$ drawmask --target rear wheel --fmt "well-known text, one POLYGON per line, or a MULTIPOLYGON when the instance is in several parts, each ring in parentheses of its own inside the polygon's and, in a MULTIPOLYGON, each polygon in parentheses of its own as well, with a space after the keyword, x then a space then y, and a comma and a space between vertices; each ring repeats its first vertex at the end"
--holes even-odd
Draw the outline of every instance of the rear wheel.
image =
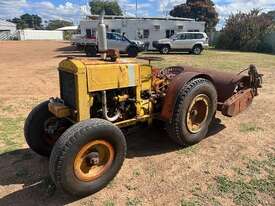
POLYGON ((63 190, 72 195, 82 197, 92 194, 100 190, 108 184, 113 179, 120 169, 126 156, 126 141, 124 136, 120 129, 108 121, 100 119, 91 119, 74 125, 65 132, 59 139, 55 145, 50 160, 50 174, 56 185, 62 188, 63 190))
POLYGON ((193 53, 196 55, 200 55, 202 51, 202 47, 199 45, 195 45, 192 50, 192 54, 193 53))
POLYGON ((26 141, 31 149, 37 153, 43 156, 50 156, 51 151, 56 141, 64 131, 68 128, 69 124, 68 120, 63 119, 59 119, 55 117, 52 113, 50 113, 48 109, 48 105, 49 101, 45 101, 40 104, 33 109, 27 118, 25 122, 24 129, 24 133, 26 141))
POLYGON ((177 143, 182 146, 194 144, 202 140, 206 135, 208 131, 208 128, 215 114, 217 106, 217 93, 215 88, 211 82, 205 79, 201 78, 196 79, 192 80, 183 87, 180 92, 177 99, 172 120, 167 124, 167 130, 171 138, 177 143))
POLYGON ((96 57, 97 53, 97 50, 95 46, 86 46, 85 48, 85 52, 88 57, 96 57))
POLYGON ((170 47, 166 45, 164 47, 163 45, 160 49, 160 53, 163 54, 168 54, 170 50, 170 47))
POLYGON ((135 47, 132 46, 128 48, 127 52, 129 57, 134 57, 132 58, 137 57, 138 53, 138 49, 135 47))

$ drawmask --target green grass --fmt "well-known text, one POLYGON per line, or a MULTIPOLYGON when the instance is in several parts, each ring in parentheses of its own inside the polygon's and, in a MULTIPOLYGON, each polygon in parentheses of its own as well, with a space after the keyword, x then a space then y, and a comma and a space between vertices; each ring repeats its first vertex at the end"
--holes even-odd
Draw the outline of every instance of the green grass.
POLYGON ((133 198, 128 198, 127 196, 126 206, 141 206, 142 205, 142 201, 138 198, 137 197, 133 198))
POLYGON ((275 155, 268 155, 268 158, 263 160, 249 160, 246 169, 239 169, 237 173, 236 178, 230 178, 226 176, 220 176, 216 178, 216 188, 218 192, 218 195, 227 197, 232 198, 234 203, 242 206, 265 205, 264 195, 268 196, 273 197, 275 196, 275 155))
POLYGON ((241 123, 240 126, 239 131, 243 133, 253 132, 262 131, 263 131, 263 128, 259 127, 254 123, 248 122, 250 123, 241 123))
POLYGON ((0 116, 0 143, 4 145, 0 147, 0 154, 4 154, 2 153, 13 151, 20 148, 23 145, 24 141, 22 128, 23 126, 24 118, 20 117, 12 118, 0 116))
POLYGON ((196 186, 191 190, 192 196, 190 199, 183 199, 180 203, 180 205, 187 206, 199 206, 203 205, 220 206, 222 202, 218 201, 218 197, 222 199, 231 199, 236 205, 245 206, 255 206, 260 205, 264 206, 268 206, 272 203, 267 201, 267 196, 270 201, 273 201, 269 199, 274 199, 275 195, 275 157, 274 153, 268 153, 263 160, 256 160, 246 159, 247 163, 245 167, 239 168, 233 168, 234 174, 232 177, 226 176, 217 176, 214 183, 209 184, 207 191, 202 191, 200 187, 196 186))
POLYGON ((198 148, 198 145, 194 145, 192 146, 191 146, 181 149, 175 152, 178 154, 183 155, 189 155, 196 152, 198 148))
MULTIPOLYGON (((251 64, 255 64, 259 68, 268 68, 275 69, 275 60, 274 55, 249 52, 241 52, 225 51, 221 51, 210 49, 203 52, 202 55, 197 56, 195 55, 191 55, 183 53, 172 54, 168 55, 160 55, 164 58, 164 61, 158 62, 153 62, 153 66, 154 65, 161 68, 174 65, 188 65, 192 66, 212 69, 223 70, 235 71, 237 72, 248 67, 251 64)), ((148 52, 143 55, 150 56, 159 56, 160 54, 157 52, 148 52)))
POLYGON ((103 202, 103 206, 115 206, 115 202, 114 204, 113 200, 107 200, 103 202))

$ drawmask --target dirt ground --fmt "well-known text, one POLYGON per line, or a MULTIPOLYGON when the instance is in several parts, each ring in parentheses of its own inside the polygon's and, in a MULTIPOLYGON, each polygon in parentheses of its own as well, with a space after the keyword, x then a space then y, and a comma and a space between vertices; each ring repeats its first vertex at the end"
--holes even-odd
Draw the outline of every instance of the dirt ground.
MULTIPOLYGON (((71 50, 69 43, 65 42, 44 41, 8 42, 0 42, 0 206, 43 205, 81 205, 85 206, 100 205, 108 206, 121 205, 133 206, 138 205, 180 205, 184 206, 207 205, 275 205, 275 137, 275 56, 254 53, 225 52, 212 50, 204 52, 201 56, 196 56, 178 53, 165 56, 165 61, 156 64, 160 66, 167 66, 177 64, 187 64, 217 69, 224 69, 236 72, 242 69, 250 63, 255 63, 264 75, 264 87, 250 108, 235 118, 228 118, 218 114, 215 122, 211 127, 207 138, 198 144, 187 148, 178 148, 167 136, 164 132, 157 129, 149 129, 135 130, 127 137, 128 149, 127 157, 121 170, 115 179, 104 189, 96 194, 83 199, 74 199, 54 187, 48 174, 48 159, 38 156, 29 149, 24 140, 22 130, 25 118, 31 108, 41 101, 59 95, 57 67, 58 63, 68 55, 79 55, 83 54, 71 50)), ((153 56, 158 53, 148 53, 153 56)))

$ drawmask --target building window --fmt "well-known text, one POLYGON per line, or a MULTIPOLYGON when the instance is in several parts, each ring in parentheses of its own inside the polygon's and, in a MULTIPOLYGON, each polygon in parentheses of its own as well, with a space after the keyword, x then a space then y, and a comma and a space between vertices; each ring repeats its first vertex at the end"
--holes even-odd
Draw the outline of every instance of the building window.
POLYGON ((169 38, 175 34, 175 31, 173 30, 166 30, 166 38, 169 38))
POLYGON ((144 29, 143 32, 143 37, 145 38, 149 38, 150 34, 150 31, 148 29, 144 29))
POLYGON ((199 32, 199 30, 188 30, 188 32, 199 32))
POLYGON ((154 29, 155 31, 159 31, 160 29, 160 25, 154 25, 154 29))
POLYGON ((183 25, 179 25, 178 28, 179 31, 182 31, 183 29, 183 25))
POLYGON ((87 38, 91 38, 92 37, 92 33, 91 29, 86 29, 86 36, 87 38))

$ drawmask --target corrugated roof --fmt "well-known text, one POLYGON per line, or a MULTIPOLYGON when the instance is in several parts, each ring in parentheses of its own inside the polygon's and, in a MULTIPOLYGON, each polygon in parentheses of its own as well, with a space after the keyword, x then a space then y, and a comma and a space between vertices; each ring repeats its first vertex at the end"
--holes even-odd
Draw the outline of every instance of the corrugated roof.
MULTIPOLYGON (((105 14, 104 19, 140 19, 157 20, 170 20, 187 21, 195 21, 195 19, 187 18, 173 17, 169 16, 165 17, 139 17, 123 16, 114 16, 106 15, 105 14)), ((87 19, 91 19, 94 20, 99 18, 99 15, 90 15, 92 16, 87 16, 87 19)))
POLYGON ((2 19, 0 19, 0 26, 11 26, 16 27, 16 24, 12 23, 2 19))

